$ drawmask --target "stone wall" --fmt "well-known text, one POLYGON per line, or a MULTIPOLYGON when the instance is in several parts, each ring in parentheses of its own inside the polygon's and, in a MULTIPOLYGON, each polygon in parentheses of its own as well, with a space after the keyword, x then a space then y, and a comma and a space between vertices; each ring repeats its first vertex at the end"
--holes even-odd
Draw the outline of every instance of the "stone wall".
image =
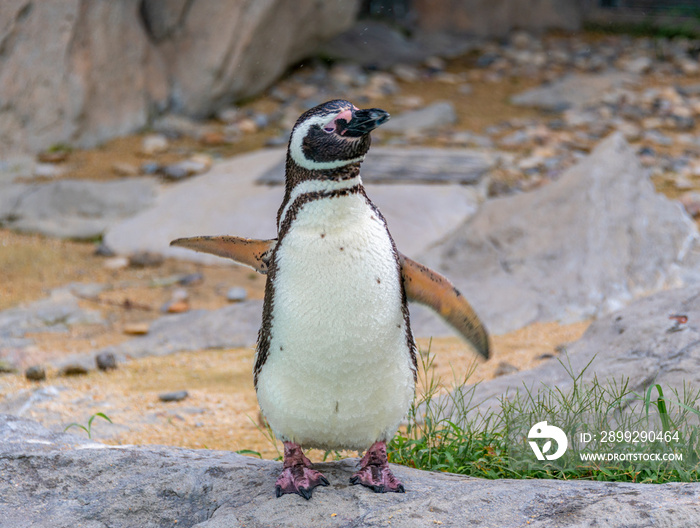
POLYGON ((358 0, 300 0, 293 2, 282 0, 55 0, 47 3, 25 0, 3 0, 0 4, 0 155, 18 151, 37 151, 58 143, 92 146, 112 137, 133 131, 147 124, 151 116, 165 110, 179 111, 194 116, 204 116, 233 101, 253 95, 271 84, 287 67, 313 51, 320 42, 348 28, 354 21, 358 7, 358 0))

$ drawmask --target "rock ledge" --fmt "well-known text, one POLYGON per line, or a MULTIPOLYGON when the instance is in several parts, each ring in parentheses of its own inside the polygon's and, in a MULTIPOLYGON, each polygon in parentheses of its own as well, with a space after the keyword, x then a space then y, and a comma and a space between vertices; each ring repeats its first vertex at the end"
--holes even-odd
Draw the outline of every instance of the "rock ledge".
POLYGON ((254 459, 232 453, 157 446, 106 446, 75 435, 49 432, 37 423, 8 415, 0 415, 0 478, 3 483, 0 498, 0 514, 4 528, 37 527, 159 527, 170 526, 203 528, 283 526, 287 527, 364 526, 426 526, 575 527, 588 526, 624 527, 635 526, 693 526, 700 517, 700 484, 641 485, 594 482, 511 480, 495 481, 420 471, 398 466, 393 469, 409 490, 404 494, 377 495, 364 488, 347 484, 357 460, 351 459, 318 465, 331 481, 331 486, 317 490, 309 502, 297 496, 274 497, 273 485, 281 463, 254 459))

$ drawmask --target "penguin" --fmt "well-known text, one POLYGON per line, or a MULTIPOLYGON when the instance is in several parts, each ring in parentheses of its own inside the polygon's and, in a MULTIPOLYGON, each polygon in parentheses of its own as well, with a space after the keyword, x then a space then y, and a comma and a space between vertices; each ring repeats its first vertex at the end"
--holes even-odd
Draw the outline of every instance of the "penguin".
POLYGON ((416 348, 411 331, 407 300, 428 304, 461 334, 483 358, 489 359, 489 335, 470 305, 448 279, 398 252, 383 215, 367 196, 360 174, 360 166, 370 146, 370 132, 391 117, 382 109, 359 109, 347 100, 331 100, 302 114, 291 131, 286 160, 285 194, 277 215, 277 239, 257 240, 231 236, 205 236, 173 240, 172 245, 230 258, 267 276, 262 319, 255 355, 254 383, 261 412, 284 447, 283 471, 275 483, 276 496, 294 492, 309 500, 315 487, 330 484, 324 475, 313 468, 302 450, 306 448, 357 450, 364 453, 350 484, 360 484, 378 492, 405 492, 403 484, 393 475, 387 460, 386 443, 391 440, 414 400, 417 371, 416 348))

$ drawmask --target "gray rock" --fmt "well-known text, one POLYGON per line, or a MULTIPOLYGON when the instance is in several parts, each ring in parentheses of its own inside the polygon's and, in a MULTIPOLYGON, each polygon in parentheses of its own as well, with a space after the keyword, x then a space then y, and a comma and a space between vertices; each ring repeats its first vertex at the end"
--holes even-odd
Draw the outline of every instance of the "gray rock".
POLYGON ((200 272, 196 272, 194 273, 190 273, 178 278, 177 283, 182 286, 187 286, 199 284, 204 281, 204 275, 200 272))
MULTIPOLYGON (((34 172, 34 168, 36 164, 36 156, 23 153, 13 152, 3 155, 0 159, 0 188, 5 185, 13 182, 20 178, 27 178, 32 176, 34 172)), ((3 202, 0 198, 0 204, 3 202)), ((3 195, 0 192, 0 197, 3 195)))
POLYGON ((100 444, 75 435, 51 433, 35 422, 0 414, 0 474, 13 485, 5 486, 0 508, 4 528, 88 526, 143 527, 173 525, 203 528, 285 526, 289 527, 376 526, 385 525, 419 527, 484 525, 504 528, 601 525, 612 528, 653 525, 664 526, 693 526, 700 515, 700 487, 696 484, 677 483, 654 485, 580 481, 526 480, 486 480, 441 473, 432 473, 399 466, 391 467, 408 491, 404 494, 375 494, 361 486, 348 486, 348 480, 356 468, 357 458, 314 465, 329 478, 331 486, 317 489, 309 502, 296 495, 274 496, 274 482, 282 463, 241 456, 233 453, 152 446, 113 446, 100 444))
POLYGON ((163 255, 209 263, 224 263, 224 259, 168 246, 172 239, 189 236, 233 234, 253 238, 272 238, 276 236, 275 216, 283 197, 282 189, 269 189, 254 183, 259 176, 284 158, 284 149, 270 149, 235 157, 230 160, 216 164, 210 171, 200 177, 187 180, 163 190, 155 206, 110 228, 103 237, 106 244, 120 254, 132 254, 139 251, 157 252, 163 255))
POLYGON ((16 373, 18 370, 15 364, 5 359, 1 358, 0 359, 0 374, 5 374, 16 373))
POLYGON ((79 363, 70 363, 63 366, 60 371, 58 375, 65 376, 79 376, 88 374, 89 371, 90 370, 83 365, 79 363))
POLYGON ((144 128, 153 112, 172 110, 196 117, 207 116, 239 99, 251 97, 266 88, 291 65, 308 56, 319 44, 352 26, 359 4, 357 0, 319 4, 311 0, 290 3, 282 1, 261 2, 228 0, 211 3, 151 0, 93 4, 64 0, 50 4, 20 0, 1 4, 2 36, 12 35, 12 42, 0 59, 0 84, 3 88, 3 106, 0 112, 0 154, 25 150, 38 151, 59 143, 70 142, 79 146, 94 146, 110 138, 144 128), (124 78, 124 71, 129 71, 128 83, 124 78), (220 35, 230 35, 222 41, 220 35))
POLYGON ((673 139, 667 135, 662 133, 657 130, 647 130, 642 134, 642 139, 657 145, 665 146, 669 146, 673 144, 673 139))
POLYGON ((515 105, 533 107, 551 111, 562 111, 574 107, 582 107, 600 101, 608 90, 637 82, 635 75, 629 73, 612 71, 596 74, 574 74, 568 75, 550 84, 528 90, 511 98, 511 102, 515 105))
POLYGON ((3 224, 13 218, 14 212, 23 198, 28 194, 32 192, 33 186, 28 184, 16 183, 18 184, 6 183, 0 183, 0 224, 3 224))
POLYGON ((90 310, 84 310, 78 305, 77 298, 67 289, 57 289, 52 291, 49 298, 40 300, 25 306, 8 309, 0 312, 0 339, 15 337, 22 337, 29 333, 42 332, 66 332, 69 326, 80 324, 93 324, 102 322, 102 318, 99 312, 90 310))
POLYGON ((246 300, 247 296, 247 292, 245 288, 241 287, 232 287, 227 292, 226 297, 229 302, 241 302, 246 300))
MULTIPOLYGON (((255 184, 261 176, 284 162, 285 149, 267 149, 236 157, 217 164, 207 173, 164 190, 155 206, 110 228, 105 235, 105 243, 120 254, 131 254, 137 251, 153 251, 168 256, 212 264, 225 264, 227 260, 213 256, 167 246, 171 240, 182 237, 225 234, 265 239, 277 237, 275 218, 283 197, 283 189, 255 184)), ((382 209, 399 249, 407 255, 415 255, 446 235, 475 211, 482 195, 481 190, 459 185, 424 185, 390 184, 392 185, 367 185, 368 196, 382 209)), ((465 171, 482 172, 487 164, 492 163, 488 155, 474 153, 465 171)))
POLYGON ((101 182, 82 180, 67 180, 33 185, 17 184, 1 189, 1 194, 9 193, 0 202, 0 224, 15 230, 25 232, 37 232, 45 235, 80 239, 93 238, 102 234, 109 225, 135 214, 148 206, 154 201, 157 187, 154 181, 142 179, 101 182))
POLYGON ((189 118, 185 116, 173 114, 168 114, 155 120, 152 126, 153 130, 167 137, 176 138, 183 136, 198 140, 207 132, 209 131, 209 127, 203 123, 189 118))
POLYGON ((79 283, 75 282, 70 284, 65 287, 56 289, 57 291, 66 290, 77 297, 85 299, 94 300, 98 298, 99 294, 108 288, 108 285, 96 283, 79 283))
POLYGON ((158 267, 162 265, 164 261, 163 257, 160 254, 147 251, 139 251, 129 256, 129 266, 136 268, 158 267))
POLYGON ((18 417, 24 415, 30 411, 34 412, 39 408, 41 404, 55 400, 59 395, 61 388, 54 386, 46 386, 31 390, 21 390, 15 394, 11 394, 0 402, 0 416, 4 413, 8 413, 18 417))
POLYGON ((180 391, 165 393, 159 395, 159 400, 165 402, 176 402, 184 400, 188 397, 188 392, 184 390, 180 391))
POLYGON ((320 47, 319 52, 331 59, 346 61, 364 66, 385 69, 395 65, 405 63, 409 64, 421 62, 430 56, 430 52, 416 42, 410 40, 396 30, 381 22, 373 20, 362 20, 343 33, 335 37, 320 47))
POLYGON ((480 383, 475 396, 476 401, 483 401, 482 408, 494 405, 504 393, 527 388, 536 390, 546 379, 546 385, 566 392, 573 384, 567 369, 578 375, 590 364, 580 380, 588 383, 595 375, 602 384, 612 379, 629 378, 629 388, 642 395, 649 386, 659 383, 670 398, 674 398, 672 390, 678 390, 682 398, 684 386, 697 390, 700 385, 700 329, 697 324, 700 319, 700 284, 691 287, 668 290, 638 300, 623 309, 605 316, 593 322, 582 338, 568 347, 560 361, 552 359, 533 369, 480 383), (687 316, 687 323, 679 324, 672 318, 673 314, 687 316))
POLYGON ((117 368, 117 363, 116 358, 114 354, 110 352, 103 352, 96 355, 96 364, 98 369, 103 371, 112 370, 117 368))
POLYGON ((653 60, 650 58, 645 56, 641 56, 630 60, 626 61, 622 64, 623 69, 628 72, 634 74, 641 74, 645 73, 650 70, 653 64, 653 60))
POLYGON ((37 163, 35 166, 33 176, 40 178, 56 178, 65 174, 67 169, 64 166, 51 163, 37 163))
POLYGON ((169 146, 169 142, 166 136, 162 134, 152 134, 145 136, 142 140, 142 144, 141 149, 142 153, 149 156, 155 154, 167 151, 169 146))
MULTIPOLYGON (((376 147, 371 149, 362 165, 361 172, 363 182, 367 184, 382 183, 447 183, 474 184, 479 182, 485 174, 497 165, 498 153, 467 149, 413 148, 376 147)), ((270 169, 257 180, 258 183, 272 185, 285 183, 285 168, 282 161, 270 169)))
MULTIPOLYGON (((262 315, 262 300, 240 302, 217 310, 195 310, 183 313, 164 316, 152 322, 148 334, 102 350, 98 353, 111 352, 119 359, 167 355, 175 352, 208 349, 251 347, 255 345, 262 315)), ((74 358, 67 358, 64 362, 73 361, 74 358)))
POLYGON ((177 181, 198 174, 205 172, 208 168, 206 164, 192 160, 185 160, 172 164, 168 165, 160 169, 160 173, 168 180, 177 181))
POLYGON ((620 134, 613 134, 595 148, 589 156, 563 174, 560 179, 534 192, 488 200, 473 217, 418 259, 444 272, 471 302, 493 333, 507 332, 535 321, 557 320, 567 322, 611 312, 636 298, 661 289, 700 281, 698 230, 680 205, 655 192, 632 150, 620 134))
POLYGON ((382 131, 398 133, 419 132, 446 126, 457 122, 457 116, 453 104, 448 101, 440 101, 418 110, 405 112, 395 117, 382 126, 382 131))
POLYGON ((42 381, 46 379, 46 372, 43 366, 39 365, 29 366, 25 371, 25 376, 28 380, 37 381, 42 381))

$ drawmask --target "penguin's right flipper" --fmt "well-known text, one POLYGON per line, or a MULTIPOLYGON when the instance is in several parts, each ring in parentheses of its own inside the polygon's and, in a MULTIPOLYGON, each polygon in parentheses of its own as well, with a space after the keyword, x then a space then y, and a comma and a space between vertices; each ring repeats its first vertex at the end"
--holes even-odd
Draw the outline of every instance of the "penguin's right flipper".
POLYGON ((434 310, 464 338, 474 347, 476 351, 486 359, 490 356, 489 336, 483 324, 471 306, 463 296, 447 278, 399 253, 402 277, 407 299, 426 305, 434 310))
POLYGON ((171 241, 170 246, 182 247, 231 259, 238 263, 248 266, 262 274, 266 274, 272 252, 278 239, 264 240, 252 239, 230 236, 198 236, 200 237, 182 238, 171 241))

